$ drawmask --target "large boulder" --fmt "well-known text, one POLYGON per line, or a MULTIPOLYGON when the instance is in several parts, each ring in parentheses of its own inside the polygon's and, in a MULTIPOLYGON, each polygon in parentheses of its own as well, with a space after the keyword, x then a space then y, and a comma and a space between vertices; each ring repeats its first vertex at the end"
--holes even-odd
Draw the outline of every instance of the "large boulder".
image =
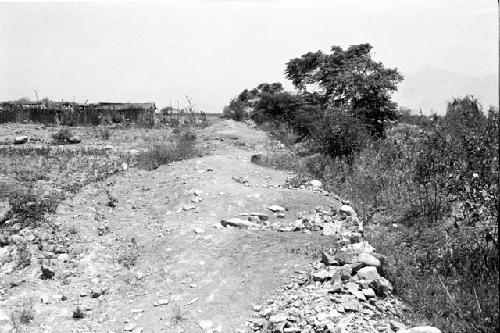
POLYGON ((381 278, 377 271, 377 268, 373 266, 368 266, 361 268, 356 274, 359 279, 362 279, 370 281, 377 280, 381 278))
POLYGON ((365 266, 369 266, 380 267, 381 265, 381 261, 371 254, 367 253, 360 253, 357 258, 357 261, 365 266))
POLYGON ((350 205, 345 205, 344 203, 339 209, 339 213, 342 214, 349 216, 356 216, 356 212, 355 211, 350 205))

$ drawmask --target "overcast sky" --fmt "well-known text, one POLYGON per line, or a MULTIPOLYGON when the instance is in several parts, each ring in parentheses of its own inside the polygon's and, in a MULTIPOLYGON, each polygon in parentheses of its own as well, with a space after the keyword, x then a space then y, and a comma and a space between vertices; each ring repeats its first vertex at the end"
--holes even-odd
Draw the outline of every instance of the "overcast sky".
POLYGON ((210 112, 220 112, 229 99, 245 88, 251 88, 262 82, 286 81, 283 74, 286 61, 310 51, 327 50, 333 45, 347 46, 367 42, 373 44, 373 57, 390 67, 396 67, 404 74, 410 74, 428 66, 469 76, 498 75, 498 27, 497 2, 492 0, 438 1, 399 0, 389 1, 332 1, 269 1, 189 1, 141 3, 137 2, 81 3, 0 3, 0 100, 16 99, 25 96, 35 99, 34 89, 38 90, 39 97, 48 97, 55 100, 144 102, 154 101, 160 106, 185 102, 184 94, 190 96, 198 106, 210 112))

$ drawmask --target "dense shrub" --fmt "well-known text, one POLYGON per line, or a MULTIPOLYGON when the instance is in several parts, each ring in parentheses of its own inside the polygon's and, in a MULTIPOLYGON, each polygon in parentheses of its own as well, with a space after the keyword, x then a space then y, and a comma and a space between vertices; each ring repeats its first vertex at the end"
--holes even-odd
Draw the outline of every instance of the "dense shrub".
POLYGON ((316 123, 316 127, 312 135, 312 138, 319 151, 323 154, 333 158, 345 158, 351 166, 352 165, 355 154, 360 152, 366 140, 364 125, 356 118, 347 114, 341 110, 335 109, 333 110, 328 110, 321 120, 316 123))
POLYGON ((499 305, 499 257, 497 233, 498 199, 498 112, 492 109, 485 115, 477 101, 469 97, 450 101, 447 114, 443 117, 430 117, 425 128, 409 125, 399 125, 389 131, 386 139, 373 142, 359 153, 352 168, 348 168, 346 159, 330 161, 323 171, 324 182, 329 188, 354 202, 367 225, 366 236, 377 249, 388 257, 389 265, 385 273, 394 284, 396 292, 415 308, 419 314, 446 332, 493 332, 498 329, 499 321, 497 309, 499 305), (397 229, 391 225, 398 221, 397 229), (385 214, 389 219, 380 218, 385 214))
POLYGON ((248 113, 245 109, 245 104, 242 102, 235 100, 231 100, 230 104, 229 105, 224 107, 223 111, 223 115, 225 118, 232 119, 236 121, 242 121, 248 118, 248 113))
MULTIPOLYGON (((387 264, 383 271, 393 283, 397 294, 414 307, 416 316, 408 319, 425 319, 446 332, 494 332, 499 330, 498 306, 499 298, 498 198, 499 174, 498 151, 498 111, 491 108, 486 116, 477 101, 468 96, 450 102, 446 116, 422 116, 413 124, 401 123, 386 129, 386 138, 364 141, 358 139, 354 121, 341 112, 326 114, 313 130, 314 145, 322 146, 321 153, 304 158, 295 164, 305 166, 307 170, 293 169, 322 180, 327 189, 353 202, 366 225, 365 235, 378 251, 387 256, 387 264), (351 151, 342 150, 351 145, 351 151)), ((289 185, 300 185, 305 177, 301 176, 290 181, 289 185)))
POLYGON ((22 227, 30 226, 33 227, 45 221, 45 214, 55 212, 58 204, 62 199, 61 195, 54 194, 49 196, 44 197, 38 196, 28 192, 15 192, 9 198, 10 209, 3 220, 11 220, 11 222, 16 222, 21 223, 22 227))

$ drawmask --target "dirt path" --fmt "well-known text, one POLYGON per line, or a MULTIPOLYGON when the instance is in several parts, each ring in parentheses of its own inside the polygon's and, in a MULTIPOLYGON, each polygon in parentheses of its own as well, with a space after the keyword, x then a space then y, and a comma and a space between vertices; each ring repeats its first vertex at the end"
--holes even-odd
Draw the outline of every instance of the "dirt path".
POLYGON ((61 205, 52 220, 62 230, 66 230, 71 249, 69 257, 57 258, 50 263, 57 274, 51 281, 35 278, 41 269, 33 266, 25 270, 26 277, 12 276, 8 280, 22 279, 20 285, 4 291, 0 308, 11 310, 28 297, 37 300, 35 320, 25 329, 32 332, 121 332, 125 329, 138 332, 207 332, 199 326, 201 321, 209 321, 221 332, 235 332, 251 314, 253 304, 261 304, 296 271, 305 269, 316 249, 333 244, 331 239, 316 233, 284 233, 273 231, 221 228, 220 221, 225 218, 238 217, 243 213, 258 212, 269 213, 270 222, 292 222, 299 212, 310 211, 321 205, 325 207, 340 205, 332 197, 308 190, 294 190, 277 187, 287 179, 288 173, 258 166, 249 162, 251 154, 263 148, 267 139, 263 133, 233 122, 222 122, 204 131, 200 138, 213 146, 215 152, 207 156, 163 166, 152 172, 129 170, 100 184, 92 184, 61 205), (284 219, 274 216, 266 207, 275 204, 287 208, 284 219), (70 318, 78 305, 86 316, 78 321, 70 318), (296 255, 297 249, 306 254, 296 255))

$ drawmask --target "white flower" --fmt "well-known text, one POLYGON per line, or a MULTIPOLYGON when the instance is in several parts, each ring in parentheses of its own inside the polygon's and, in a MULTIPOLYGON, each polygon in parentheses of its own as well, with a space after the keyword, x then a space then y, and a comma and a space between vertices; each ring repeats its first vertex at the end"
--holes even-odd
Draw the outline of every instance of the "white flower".
POLYGON ((473 173, 472 177, 473 175, 473 178, 477 178, 480 176, 476 173, 473 173))

